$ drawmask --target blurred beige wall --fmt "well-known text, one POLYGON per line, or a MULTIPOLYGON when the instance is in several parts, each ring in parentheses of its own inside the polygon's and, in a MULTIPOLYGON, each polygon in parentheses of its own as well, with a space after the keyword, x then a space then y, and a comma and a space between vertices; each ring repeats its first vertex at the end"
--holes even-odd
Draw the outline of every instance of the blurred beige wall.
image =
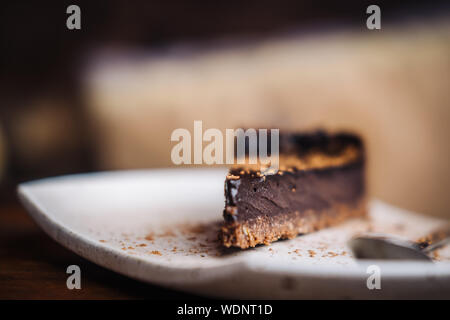
POLYGON ((170 142, 170 133, 177 128, 186 128, 193 131, 193 120, 203 120, 204 127, 224 129, 243 126, 275 127, 301 130, 318 127, 334 130, 345 129, 361 132, 367 144, 369 163, 368 177, 371 194, 394 204, 423 213, 450 217, 450 168, 449 164, 450 110, 449 100, 450 54, 450 23, 443 21, 435 24, 386 27, 380 31, 331 33, 293 39, 274 40, 248 46, 211 50, 182 56, 176 55, 134 59, 128 57, 101 59, 86 75, 86 100, 96 138, 99 162, 104 169, 114 169, 171 166, 170 151, 174 144, 170 142))

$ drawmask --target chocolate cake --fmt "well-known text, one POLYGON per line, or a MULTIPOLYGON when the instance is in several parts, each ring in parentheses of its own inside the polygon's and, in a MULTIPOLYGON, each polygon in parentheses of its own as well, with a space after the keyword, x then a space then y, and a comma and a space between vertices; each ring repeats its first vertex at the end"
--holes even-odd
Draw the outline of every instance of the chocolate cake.
POLYGON ((360 138, 355 135, 345 133, 329 134, 321 131, 311 133, 296 133, 280 134, 279 145, 279 170, 274 174, 264 174, 257 165, 235 165, 230 169, 225 182, 225 208, 223 214, 225 221, 219 236, 224 246, 244 249, 261 244, 268 244, 279 239, 293 238, 300 234, 304 234, 337 224, 349 218, 366 215, 365 192, 365 160, 363 144, 360 138))

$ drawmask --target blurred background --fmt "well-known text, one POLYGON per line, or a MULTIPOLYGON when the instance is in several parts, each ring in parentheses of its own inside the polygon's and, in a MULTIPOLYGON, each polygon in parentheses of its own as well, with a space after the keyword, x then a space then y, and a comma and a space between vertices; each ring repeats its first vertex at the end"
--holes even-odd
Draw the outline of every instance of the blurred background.
POLYGON ((359 132, 366 140, 369 162, 368 179, 371 194, 396 205, 427 214, 450 218, 450 148, 448 140, 450 136, 450 6, 448 1, 378 1, 373 3, 362 1, 258 1, 205 1, 185 2, 163 1, 14 1, 2 3, 0 18, 1 29, 0 72, 0 183, 2 204, 14 200, 16 183, 42 177, 89 171, 172 166, 170 134, 176 128, 193 129, 193 120, 203 120, 204 128, 266 127, 305 130, 318 127, 331 130, 345 129, 359 132), (68 30, 66 9, 71 3, 81 7, 81 30, 68 30), (381 30, 368 30, 366 9, 372 3, 381 7, 381 30))

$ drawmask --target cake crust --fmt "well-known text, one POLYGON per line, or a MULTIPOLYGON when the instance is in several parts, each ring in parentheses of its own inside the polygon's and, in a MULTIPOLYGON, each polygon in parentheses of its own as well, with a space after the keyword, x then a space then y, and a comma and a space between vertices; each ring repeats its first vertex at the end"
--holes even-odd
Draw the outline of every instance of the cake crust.
POLYGON ((321 211, 308 210, 304 212, 297 211, 287 214, 279 215, 271 217, 266 216, 262 216, 243 222, 233 222, 224 224, 221 229, 220 238, 224 247, 238 247, 242 249, 246 249, 261 244, 269 245, 272 242, 282 239, 292 239, 301 234, 307 234, 318 230, 336 225, 350 218, 366 217, 366 200, 362 200, 354 206, 342 205, 335 205, 328 209, 321 211))

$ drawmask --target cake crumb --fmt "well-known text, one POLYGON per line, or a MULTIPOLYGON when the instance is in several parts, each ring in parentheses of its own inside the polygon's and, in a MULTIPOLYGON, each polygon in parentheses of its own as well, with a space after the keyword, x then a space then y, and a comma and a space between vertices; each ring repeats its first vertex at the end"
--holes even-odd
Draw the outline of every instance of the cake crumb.
POLYGON ((334 257, 338 256, 338 254, 334 252, 328 251, 327 253, 322 256, 325 257, 334 257))
POLYGON ((434 251, 433 254, 433 259, 436 260, 440 260, 440 256, 438 251, 434 251))
POLYGON ((314 257, 316 254, 317 253, 313 250, 308 250, 309 256, 310 257, 314 257))

